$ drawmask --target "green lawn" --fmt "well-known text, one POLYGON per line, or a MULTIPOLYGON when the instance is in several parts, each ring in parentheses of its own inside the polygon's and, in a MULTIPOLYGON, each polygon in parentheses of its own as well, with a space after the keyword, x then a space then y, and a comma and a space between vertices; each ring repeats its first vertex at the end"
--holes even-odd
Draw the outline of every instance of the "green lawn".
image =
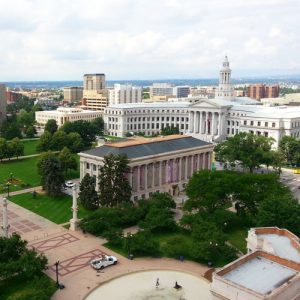
POLYGON ((36 154, 38 153, 36 149, 36 147, 39 141, 39 139, 34 139, 36 140, 25 140, 21 142, 24 144, 24 156, 29 155, 36 154))
POLYGON ((243 253, 245 254, 247 251, 247 243, 245 239, 246 239, 248 233, 247 229, 237 229, 225 234, 226 235, 228 240, 232 245, 243 253))
POLYGON ((22 182, 24 186, 18 185, 19 186, 11 185, 10 190, 17 190, 22 189, 27 187, 31 187, 40 185, 40 177, 37 172, 37 165, 38 157, 34 157, 30 158, 10 161, 0 163, 0 183, 6 182, 12 172, 13 177, 18 179, 22 182))
MULTIPOLYGON (((0 163, 0 183, 6 182, 9 178, 12 172, 13 177, 19 179, 22 183, 18 185, 11 185, 9 190, 13 191, 22 189, 30 187, 39 186, 40 184, 40 177, 37 171, 37 164, 39 157, 31 157, 33 158, 19 159, 21 160, 8 161, 0 163)), ((75 178, 79 178, 80 174, 79 167, 79 157, 77 154, 76 157, 78 163, 78 167, 76 171, 72 170, 68 172, 66 180, 75 178)))
MULTIPOLYGON (((24 297, 21 299, 27 299, 29 300, 31 298, 27 298, 29 293, 36 292, 37 287, 33 284, 32 279, 28 280, 24 280, 23 278, 15 277, 15 278, 8 280, 0 281, 0 300, 12 300, 19 299, 19 297, 24 297)), ((43 291, 49 295, 49 300, 51 296, 56 290, 56 287, 55 282, 45 275, 43 275, 43 283, 47 283, 47 287, 45 287, 43 291)))
MULTIPOLYGON (((72 205, 72 197, 68 195, 64 195, 57 197, 51 197, 44 194, 38 193, 34 200, 31 193, 22 194, 10 197, 10 200, 15 203, 41 216, 55 223, 60 224, 68 222, 72 217, 71 207, 72 205)), ((85 209, 79 204, 78 218, 82 218, 88 216, 91 212, 85 209)))

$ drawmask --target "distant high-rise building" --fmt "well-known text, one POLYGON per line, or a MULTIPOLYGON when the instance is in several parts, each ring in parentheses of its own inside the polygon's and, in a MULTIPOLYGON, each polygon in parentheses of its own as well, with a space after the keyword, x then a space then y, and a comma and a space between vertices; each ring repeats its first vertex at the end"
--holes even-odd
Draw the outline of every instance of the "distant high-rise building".
POLYGON ((124 85, 120 84, 115 84, 113 88, 108 90, 109 94, 109 105, 115 104, 132 103, 137 103, 142 102, 142 89, 143 88, 125 84, 124 85))
POLYGON ((279 85, 270 85, 260 84, 256 84, 254 85, 250 85, 247 90, 247 93, 248 97, 258 100, 259 100, 263 98, 275 98, 279 97, 279 85))
POLYGON ((83 87, 64 87, 63 91, 64 93, 64 101, 68 102, 72 102, 81 101, 83 96, 83 87))
POLYGON ((101 73, 96 73, 98 74, 85 74, 84 77, 84 90, 101 90, 105 89, 105 74, 101 73))
POLYGON ((150 88, 150 98, 152 98, 158 96, 173 96, 174 94, 174 88, 171 84, 165 83, 153 83, 153 84, 150 88))
POLYGON ((97 74, 84 74, 83 100, 82 102, 84 106, 86 106, 88 109, 104 111, 105 108, 108 104, 108 90, 106 89, 105 78, 105 74, 101 73, 97 74))
POLYGON ((2 124, 6 119, 6 86, 4 84, 0 84, 0 124, 2 124))
POLYGON ((6 100, 8 104, 17 102, 18 101, 22 98, 22 94, 18 92, 7 90, 6 93, 6 100))
POLYGON ((190 93, 190 86, 175 86, 173 89, 173 94, 174 94, 176 98, 183 98, 188 97, 188 96, 190 93))

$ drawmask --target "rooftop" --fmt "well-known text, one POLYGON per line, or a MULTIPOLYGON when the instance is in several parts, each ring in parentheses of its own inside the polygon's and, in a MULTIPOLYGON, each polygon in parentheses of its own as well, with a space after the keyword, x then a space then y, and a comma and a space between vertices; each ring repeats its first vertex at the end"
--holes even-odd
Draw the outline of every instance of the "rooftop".
POLYGON ((177 151, 211 145, 211 144, 195 138, 189 136, 175 135, 163 137, 153 138, 148 138, 128 139, 128 140, 111 143, 107 143, 104 145, 81 153, 99 157, 103 157, 110 154, 125 154, 130 159, 142 157, 147 156, 157 155, 170 152, 177 151))
POLYGON ((106 108, 115 109, 134 109, 145 108, 149 109, 156 108, 185 108, 189 107, 191 103, 189 102, 169 102, 165 101, 167 102, 162 102, 138 103, 130 103, 120 104, 110 105, 106 108))
POLYGON ((261 294, 267 294, 271 292, 275 289, 279 287, 287 281, 298 273, 298 271, 285 266, 274 261, 261 256, 256 256, 234 268, 225 274, 223 277, 224 278, 234 283, 254 291, 261 294))

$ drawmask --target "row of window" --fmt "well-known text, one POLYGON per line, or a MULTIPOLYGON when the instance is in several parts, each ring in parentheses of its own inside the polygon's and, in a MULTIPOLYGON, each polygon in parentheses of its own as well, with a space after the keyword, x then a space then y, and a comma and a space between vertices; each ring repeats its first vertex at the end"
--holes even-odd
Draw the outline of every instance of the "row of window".
MULTIPOLYGON (((269 126, 269 122, 266 122, 256 121, 256 126, 270 127, 269 126)), ((254 126, 254 121, 250 121, 248 125, 248 121, 246 120, 244 120, 243 124, 246 125, 254 126)), ((276 123, 274 122, 272 122, 271 125, 272 128, 275 128, 276 127, 276 123)))
POLYGON ((300 127, 300 122, 292 122, 291 124, 292 128, 300 127))
MULTIPOLYGON (((186 110, 177 110, 161 109, 163 110, 157 109, 158 110, 152 109, 148 109, 144 110, 134 110, 126 111, 125 109, 124 113, 125 115, 127 114, 148 113, 146 114, 161 113, 173 113, 171 114, 178 113, 188 113, 188 111, 186 110)), ((109 114, 119 114, 119 115, 123 112, 120 110, 110 110, 108 109, 104 111, 106 112, 104 113, 109 114)))
MULTIPOLYGON (((170 121, 175 122, 173 121, 182 122, 189 122, 189 118, 187 116, 186 118, 182 117, 143 117, 131 117, 133 118, 128 118, 125 120, 129 123, 134 122, 143 122, 150 121, 155 122, 155 121, 159 122, 170 121)), ((119 118, 113 117, 108 117, 108 122, 118 122, 119 118)))

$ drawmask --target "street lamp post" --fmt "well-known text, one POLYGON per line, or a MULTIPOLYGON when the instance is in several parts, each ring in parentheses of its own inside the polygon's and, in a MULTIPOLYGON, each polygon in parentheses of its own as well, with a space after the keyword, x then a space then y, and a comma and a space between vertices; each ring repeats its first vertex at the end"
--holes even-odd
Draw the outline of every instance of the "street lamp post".
POLYGON ((56 282, 57 286, 59 286, 58 275, 58 271, 59 261, 56 261, 58 262, 54 262, 56 263, 54 264, 56 268, 56 282))

